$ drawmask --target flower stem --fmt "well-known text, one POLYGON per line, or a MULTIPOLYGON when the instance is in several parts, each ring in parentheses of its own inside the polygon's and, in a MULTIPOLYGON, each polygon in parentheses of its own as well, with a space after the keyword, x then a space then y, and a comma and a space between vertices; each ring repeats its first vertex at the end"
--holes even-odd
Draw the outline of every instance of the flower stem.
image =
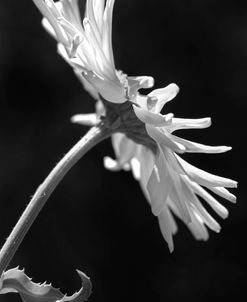
POLYGON ((98 143, 111 135, 113 132, 102 123, 90 129, 82 139, 75 145, 72 148, 60 161, 50 173, 44 181, 38 188, 35 193, 13 230, 7 239, 0 252, 0 276, 7 267, 26 234, 34 221, 50 196, 58 184, 75 163, 93 147, 98 143))

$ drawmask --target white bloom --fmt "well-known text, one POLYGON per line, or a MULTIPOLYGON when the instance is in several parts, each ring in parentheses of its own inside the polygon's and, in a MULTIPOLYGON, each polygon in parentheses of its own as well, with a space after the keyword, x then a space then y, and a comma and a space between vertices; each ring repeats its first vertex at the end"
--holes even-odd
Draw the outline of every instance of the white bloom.
MULTIPOLYGON (((200 144, 183 139, 173 134, 174 131, 184 129, 199 129, 208 127, 212 124, 210 118, 190 119, 174 118, 172 114, 162 115, 160 112, 163 106, 177 94, 178 88, 174 83, 164 88, 155 90, 147 96, 142 96, 138 94, 136 101, 140 107, 133 105, 134 112, 139 119, 145 124, 148 135, 156 142, 157 150, 155 152, 146 146, 128 138, 125 133, 116 133, 112 135, 112 143, 116 156, 116 160, 106 157, 104 161, 105 167, 113 171, 117 171, 121 169, 128 170, 132 170, 134 177, 139 181, 145 195, 150 203, 153 214, 158 216, 160 227, 163 235, 168 244, 170 251, 173 251, 173 241, 172 236, 177 232, 177 226, 173 214, 180 218, 189 228, 197 240, 208 240, 208 232, 206 226, 216 232, 220 232, 220 226, 216 220, 210 215, 204 207, 200 199, 202 199, 222 218, 228 217, 228 210, 215 199, 205 188, 233 203, 237 202, 235 196, 228 191, 225 187, 236 187, 237 183, 233 180, 214 175, 199 169, 185 161, 178 155, 186 152, 217 153, 225 152, 231 149, 230 147, 222 146, 213 147, 200 144)), ((73 121, 91 126, 98 123, 100 115, 105 115, 105 110, 102 103, 98 101, 96 109, 97 114, 78 115, 73 118, 73 121)))
POLYGON ((211 123, 210 118, 196 119, 188 119, 174 118, 172 113, 164 115, 160 113, 164 105, 175 97, 178 92, 178 88, 174 83, 164 88, 156 89, 146 96, 137 93, 140 88, 149 88, 153 86, 154 82, 153 78, 144 76, 130 77, 115 69, 111 40, 112 24, 112 17, 114 0, 87 0, 84 20, 81 22, 78 4, 78 0, 61 0, 57 2, 50 0, 33 0, 44 16, 43 24, 50 33, 58 42, 58 50, 65 60, 71 65, 87 91, 97 100, 96 107, 96 114, 80 114, 73 117, 72 121, 90 126, 98 124, 103 115, 105 121, 115 132, 112 136, 112 141, 116 156, 116 160, 105 158, 105 167, 115 171, 121 169, 132 170, 134 177, 139 181, 145 195, 150 203, 153 214, 157 216, 163 236, 167 242, 171 251, 173 250, 173 241, 172 236, 177 230, 174 214, 186 223, 196 238, 205 240, 209 237, 205 225, 216 232, 220 232, 220 226, 212 216, 205 209, 200 199, 204 200, 220 217, 227 218, 228 210, 222 205, 210 194, 208 190, 232 202, 236 201, 235 196, 228 191, 225 187, 236 187, 237 183, 233 180, 213 175, 197 168, 188 163, 178 155, 187 152, 218 153, 225 152, 232 148, 224 146, 211 147, 186 140, 173 134, 174 131, 182 129, 197 129, 209 127, 211 123))

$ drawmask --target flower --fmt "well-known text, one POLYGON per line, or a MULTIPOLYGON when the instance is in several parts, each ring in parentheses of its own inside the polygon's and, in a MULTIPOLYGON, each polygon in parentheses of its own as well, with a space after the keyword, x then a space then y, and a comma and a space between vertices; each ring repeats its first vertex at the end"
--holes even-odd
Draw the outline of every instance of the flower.
POLYGON ((179 90, 176 84, 171 84, 164 88, 157 89, 146 95, 142 95, 137 91, 141 88, 152 88, 155 80, 151 77, 143 76, 131 77, 115 69, 111 38, 112 26, 112 17, 114 0, 87 0, 84 20, 81 24, 78 0, 61 0, 57 2, 50 0, 33 0, 45 17, 43 24, 53 37, 57 40, 59 53, 72 67, 86 90, 97 100, 95 114, 80 114, 72 117, 71 121, 90 126, 96 125, 101 121, 113 131, 112 142, 116 157, 116 161, 108 157, 104 160, 105 167, 114 171, 122 169, 127 170, 132 170, 134 177, 138 180, 145 195, 151 206, 153 214, 157 216, 162 233, 171 251, 173 250, 173 235, 178 231, 174 215, 180 218, 189 228, 197 240, 208 240, 208 232, 206 226, 216 232, 220 232, 220 226, 204 207, 202 202, 206 202, 220 217, 224 218, 228 217, 228 210, 215 199, 209 191, 234 203, 237 198, 225 188, 237 187, 237 183, 233 180, 214 175, 199 169, 185 161, 179 155, 187 152, 220 153, 228 151, 230 147, 222 146, 212 147, 189 141, 173 134, 176 130, 205 128, 211 125, 211 118, 191 119, 176 118, 170 113, 164 115, 160 113, 165 104, 174 98, 179 90))
MULTIPOLYGON (((147 135, 155 142, 156 150, 129 138, 125 133, 116 133, 112 135, 112 143, 116 156, 116 160, 106 157, 104 161, 105 167, 113 171, 123 170, 132 170, 134 177, 139 181, 145 195, 150 203, 153 214, 157 216, 162 233, 169 246, 171 252, 174 248, 172 235, 176 233, 177 227, 174 215, 180 218, 188 227, 197 240, 208 240, 208 232, 206 226, 216 232, 220 232, 220 224, 207 212, 200 199, 204 200, 221 218, 227 218, 228 210, 215 199, 206 189, 234 203, 237 199, 225 187, 232 188, 238 186, 235 181, 208 173, 195 167, 187 162, 178 155, 186 152, 215 153, 221 153, 232 149, 226 146, 208 146, 186 140, 173 134, 174 131, 184 129, 199 129, 208 127, 212 124, 210 118, 190 119, 174 118, 172 114, 161 115, 160 111, 166 103, 175 97, 178 92, 178 87, 173 83, 164 88, 155 90, 146 96, 138 94, 136 100, 137 105, 132 105, 137 118, 145 125, 147 135)), ((78 115, 73 117, 74 122, 90 125, 97 124, 101 115, 106 114, 102 103, 98 101, 95 115, 78 115)))

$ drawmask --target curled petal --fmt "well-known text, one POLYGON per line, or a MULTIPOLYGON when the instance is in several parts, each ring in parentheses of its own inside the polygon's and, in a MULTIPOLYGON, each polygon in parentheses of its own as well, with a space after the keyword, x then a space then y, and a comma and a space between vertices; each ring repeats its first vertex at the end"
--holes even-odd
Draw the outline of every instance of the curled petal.
POLYGON ((145 88, 149 88, 153 87, 154 83, 154 78, 149 76, 131 76, 129 78, 128 76, 129 85, 131 86, 135 86, 139 88, 137 89, 145 88))
POLYGON ((155 97, 157 101, 149 106, 150 110, 155 113, 159 113, 162 109, 164 105, 175 97, 179 91, 179 87, 175 84, 173 83, 171 84, 170 84, 164 88, 154 90, 150 93, 147 95, 150 97, 155 97))
POLYGON ((128 79, 129 92, 130 98, 135 98, 139 89, 144 89, 153 87, 154 83, 154 79, 153 77, 145 76, 129 76, 128 79))
POLYGON ((24 302, 70 302, 82 302, 88 299, 91 293, 92 287, 90 280, 85 274, 78 270, 77 271, 81 279, 83 287, 77 292, 71 296, 63 295, 60 290, 53 287, 49 284, 45 283, 41 284, 32 282, 30 278, 24 273, 24 270, 19 270, 18 268, 14 268, 4 272, 1 278, 0 287, 0 294, 13 293, 19 293, 23 301, 24 302))
POLYGON ((211 120, 210 118, 192 119, 174 118, 173 117, 173 121, 171 127, 170 125, 170 130, 171 132, 182 129, 199 129, 206 128, 211 126, 211 120))

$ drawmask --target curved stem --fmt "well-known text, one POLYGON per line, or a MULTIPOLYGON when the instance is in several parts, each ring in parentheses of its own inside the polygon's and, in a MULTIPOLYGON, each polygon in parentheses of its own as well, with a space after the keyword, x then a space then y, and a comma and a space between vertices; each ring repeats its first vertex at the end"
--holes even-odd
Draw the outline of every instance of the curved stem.
POLYGON ((44 181, 38 188, 28 205, 3 246, 0 252, 0 277, 3 271, 5 270, 25 236, 27 232, 50 196, 58 184, 75 163, 93 147, 98 143, 108 137, 112 134, 112 130, 104 126, 101 122, 98 126, 91 128, 81 140, 75 145, 72 148, 60 161, 50 173, 44 181))

